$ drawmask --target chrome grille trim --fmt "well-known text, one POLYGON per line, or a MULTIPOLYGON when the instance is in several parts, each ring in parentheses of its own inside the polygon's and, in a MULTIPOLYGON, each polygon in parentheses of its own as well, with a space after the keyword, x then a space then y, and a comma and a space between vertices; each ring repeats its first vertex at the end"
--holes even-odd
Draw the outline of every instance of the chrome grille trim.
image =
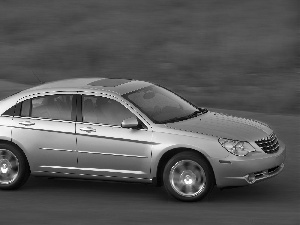
POLYGON ((265 153, 270 154, 278 152, 279 148, 279 143, 277 138, 275 134, 273 132, 271 135, 265 138, 255 141, 255 142, 265 153))

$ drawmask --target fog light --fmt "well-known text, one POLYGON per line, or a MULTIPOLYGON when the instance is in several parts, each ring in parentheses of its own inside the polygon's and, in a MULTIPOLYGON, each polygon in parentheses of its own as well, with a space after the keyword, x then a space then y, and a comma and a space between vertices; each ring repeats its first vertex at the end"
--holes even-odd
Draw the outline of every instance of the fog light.
POLYGON ((247 180, 250 184, 254 183, 256 179, 255 180, 255 175, 253 174, 249 174, 247 178, 247 180))

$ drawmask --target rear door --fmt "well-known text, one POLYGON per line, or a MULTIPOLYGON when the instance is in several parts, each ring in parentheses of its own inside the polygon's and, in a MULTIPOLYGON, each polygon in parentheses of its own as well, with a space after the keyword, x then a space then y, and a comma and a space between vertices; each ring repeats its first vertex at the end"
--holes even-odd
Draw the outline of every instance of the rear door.
POLYGON ((12 123, 13 127, 12 132, 12 138, 20 147, 24 149, 29 160, 32 173, 60 173, 67 174, 70 172, 70 168, 77 166, 77 161, 75 127, 75 115, 74 111, 75 99, 73 93, 66 93, 64 94, 60 94, 44 95, 38 96, 25 100, 17 105, 17 116, 14 117, 12 123))

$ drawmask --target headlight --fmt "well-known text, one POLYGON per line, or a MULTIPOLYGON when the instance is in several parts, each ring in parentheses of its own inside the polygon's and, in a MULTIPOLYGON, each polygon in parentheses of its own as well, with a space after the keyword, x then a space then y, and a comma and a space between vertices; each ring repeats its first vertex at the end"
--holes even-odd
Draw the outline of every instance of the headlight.
POLYGON ((219 142, 223 148, 224 148, 231 153, 237 156, 245 156, 250 152, 254 152, 255 150, 248 142, 244 141, 240 141, 232 140, 224 138, 219 138, 219 142))

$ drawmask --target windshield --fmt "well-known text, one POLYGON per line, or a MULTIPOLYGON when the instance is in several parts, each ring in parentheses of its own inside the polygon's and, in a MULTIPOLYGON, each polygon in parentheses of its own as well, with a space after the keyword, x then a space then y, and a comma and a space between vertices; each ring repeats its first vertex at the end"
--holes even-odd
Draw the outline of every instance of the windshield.
POLYGON ((199 109, 180 97, 173 93, 159 86, 152 85, 126 94, 122 96, 132 103, 151 119, 155 123, 161 124, 179 121, 191 118, 198 115, 206 112, 207 110, 203 109, 199 109))

